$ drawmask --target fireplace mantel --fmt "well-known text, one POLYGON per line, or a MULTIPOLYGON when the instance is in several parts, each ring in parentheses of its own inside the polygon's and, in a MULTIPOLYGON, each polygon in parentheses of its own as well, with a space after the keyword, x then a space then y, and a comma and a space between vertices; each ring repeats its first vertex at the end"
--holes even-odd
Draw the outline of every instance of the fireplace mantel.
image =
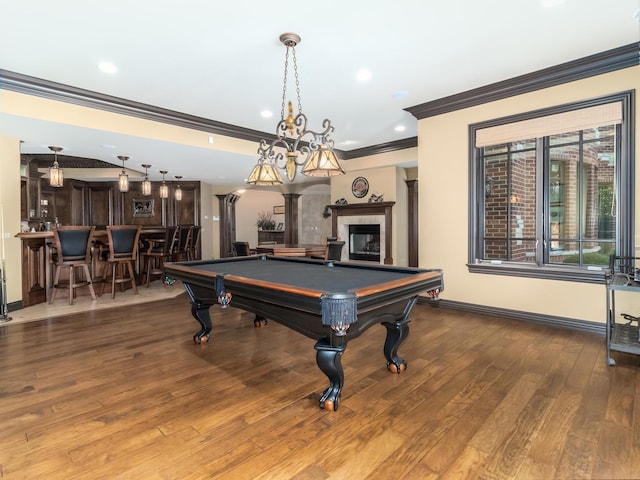
POLYGON ((387 202, 379 202, 333 205, 328 205, 332 212, 332 236, 338 236, 338 217, 345 216, 357 216, 380 215, 384 215, 385 220, 384 237, 385 246, 384 251, 384 264, 393 264, 392 249, 392 208, 395 202, 389 201, 387 202))

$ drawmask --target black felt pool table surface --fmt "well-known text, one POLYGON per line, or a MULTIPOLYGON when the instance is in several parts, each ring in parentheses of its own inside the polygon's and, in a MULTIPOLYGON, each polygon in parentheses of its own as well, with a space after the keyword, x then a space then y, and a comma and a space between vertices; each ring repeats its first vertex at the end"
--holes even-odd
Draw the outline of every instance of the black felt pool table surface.
POLYGON ((269 257, 248 257, 240 260, 224 261, 195 262, 184 264, 193 274, 199 271, 208 276, 213 274, 226 276, 230 275, 258 281, 262 281, 306 289, 334 292, 342 292, 370 287, 374 285, 405 280, 415 274, 424 274, 424 271, 416 271, 409 269, 391 270, 356 264, 343 265, 339 264, 331 265, 315 261, 280 259, 269 257))

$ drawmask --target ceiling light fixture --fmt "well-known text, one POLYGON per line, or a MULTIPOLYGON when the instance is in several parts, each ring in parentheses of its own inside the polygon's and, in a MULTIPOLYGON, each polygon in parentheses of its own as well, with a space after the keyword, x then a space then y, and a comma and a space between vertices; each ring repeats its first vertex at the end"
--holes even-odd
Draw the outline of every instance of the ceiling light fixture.
POLYGON ((103 61, 98 64, 98 67, 103 73, 114 74, 118 71, 117 67, 112 63, 107 61, 103 61))
POLYGON ((360 69, 356 74, 356 79, 361 82, 365 82, 371 80, 372 76, 372 72, 370 70, 366 69, 360 69))
POLYGON ((129 191, 129 181, 128 176, 125 169, 124 162, 130 158, 127 156, 119 156, 116 157, 122 161, 122 170, 119 176, 119 191, 124 193, 129 191))
POLYGON ((54 152, 54 162, 50 168, 49 166, 49 185, 53 187, 63 187, 64 175, 63 170, 59 166, 57 156, 59 152, 63 150, 63 147, 52 146, 47 147, 54 152))
POLYGON ((151 195, 151 192, 152 186, 148 176, 148 169, 152 166, 148 164, 142 164, 141 166, 145 168, 145 177, 143 181, 142 182, 142 194, 143 196, 147 196, 151 195))
POLYGON ((280 36, 281 42, 286 48, 282 98, 281 118, 276 128, 276 137, 269 145, 265 139, 261 140, 258 152, 260 156, 247 181, 248 184, 264 186, 284 184, 277 168, 285 170, 289 182, 294 180, 298 166, 302 166, 301 174, 312 176, 329 176, 345 174, 333 149, 334 142, 331 136, 334 129, 329 119, 325 119, 322 124, 324 131, 318 132, 307 130, 307 117, 302 112, 298 73, 295 46, 301 42, 301 37, 294 33, 285 33, 280 36), (288 101, 288 114, 285 119, 285 105, 287 82, 289 49, 292 53, 298 105, 298 113, 294 118, 292 101, 288 101), (282 154, 282 149, 286 150, 286 154, 282 154))
POLYGON ((159 172, 163 175, 162 184, 160 187, 159 192, 160 198, 164 199, 168 198, 168 187, 166 184, 165 180, 165 176, 168 172, 169 171, 163 170, 159 172))
POLYGON ((182 177, 183 176, 175 176, 178 182, 175 192, 175 200, 177 201, 181 201, 182 199, 182 190, 179 182, 182 177))

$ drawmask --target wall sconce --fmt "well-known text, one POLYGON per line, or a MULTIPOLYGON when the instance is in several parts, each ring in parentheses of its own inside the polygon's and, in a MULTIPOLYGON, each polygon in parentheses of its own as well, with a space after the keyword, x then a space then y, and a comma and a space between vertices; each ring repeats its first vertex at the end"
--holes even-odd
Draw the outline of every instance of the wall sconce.
POLYGON ((145 177, 142 183, 142 194, 143 196, 147 196, 151 195, 151 190, 152 186, 148 176, 148 169, 152 166, 148 164, 142 164, 141 166, 145 168, 145 177))
POLYGON ((119 175, 119 191, 125 193, 123 192, 128 192, 129 188, 129 181, 127 173, 126 174, 124 163, 130 157, 124 156, 116 157, 122 161, 122 171, 119 175))
POLYGON ((64 149, 62 147, 52 146, 48 146, 49 149, 54 152, 54 162, 49 169, 49 185, 53 187, 62 187, 64 178, 63 170, 59 166, 57 156, 58 153, 64 149))
POLYGON ((175 200, 177 201, 181 201, 182 199, 182 190, 180 186, 179 182, 182 177, 183 176, 175 176, 178 182, 177 187, 175 191, 175 200))
POLYGON ((166 184, 165 179, 165 175, 169 172, 165 170, 159 172, 163 175, 162 185, 160 187, 159 192, 160 198, 164 199, 168 198, 168 187, 166 184))

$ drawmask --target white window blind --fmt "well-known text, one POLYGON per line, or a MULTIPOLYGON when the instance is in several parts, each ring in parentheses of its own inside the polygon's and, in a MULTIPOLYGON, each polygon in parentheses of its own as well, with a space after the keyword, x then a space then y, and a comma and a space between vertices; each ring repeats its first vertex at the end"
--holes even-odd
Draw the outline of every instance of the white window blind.
POLYGON ((479 148, 488 146, 497 145, 523 140, 576 131, 608 125, 622 123, 622 105, 620 101, 601 105, 520 121, 495 126, 477 130, 475 146, 479 148))

